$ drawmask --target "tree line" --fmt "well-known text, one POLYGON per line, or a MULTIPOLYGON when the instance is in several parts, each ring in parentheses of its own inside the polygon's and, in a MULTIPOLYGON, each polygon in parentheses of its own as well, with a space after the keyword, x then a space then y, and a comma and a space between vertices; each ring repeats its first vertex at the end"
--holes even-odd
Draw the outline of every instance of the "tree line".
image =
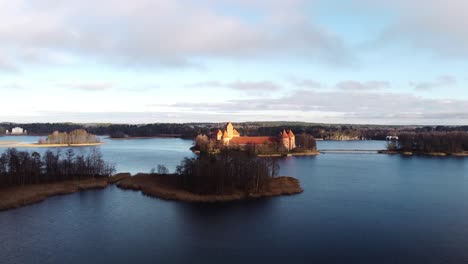
POLYGON ((11 186, 35 184, 45 183, 69 180, 78 180, 99 177, 108 177, 116 171, 114 165, 105 162, 100 151, 96 148, 94 148, 86 154, 76 154, 72 149, 68 149, 65 153, 59 151, 55 152, 48 150, 42 155, 37 152, 20 151, 14 148, 10 148, 0 155, 0 186, 11 186))
MULTIPOLYGON (((236 128, 242 135, 249 136, 278 136, 278 131, 282 131, 285 128, 291 129, 297 134, 306 133, 318 138, 333 140, 348 139, 363 139, 384 140, 386 136, 407 132, 449 132, 456 131, 463 132, 468 132, 468 126, 385 126, 363 125, 353 125, 333 124, 329 125, 298 122, 245 122, 245 123, 235 123, 236 128)), ((90 133, 98 135, 108 135, 115 138, 134 137, 148 137, 166 135, 171 135, 184 138, 194 138, 199 134, 209 134, 211 130, 221 128, 223 124, 217 123, 159 123, 139 125, 113 124, 85 124, 63 123, 40 123, 24 124, 0 123, 0 134, 4 134, 4 130, 10 130, 17 125, 27 130, 29 134, 35 134, 46 135, 54 131, 70 132, 77 129, 85 129, 90 133)))
POLYGON ((278 175, 279 169, 278 161, 274 159, 259 158, 250 152, 242 151, 238 149, 223 148, 218 156, 207 153, 203 153, 196 158, 185 158, 177 168, 178 184, 183 188, 191 192, 199 194, 224 194, 238 192, 258 193, 266 190, 271 179, 278 175))
POLYGON ((394 142, 389 142, 387 149, 407 152, 411 152, 432 153, 437 152, 450 154, 451 153, 459 153, 464 151, 468 151, 468 132, 461 132, 455 131, 453 132, 434 132, 402 133, 398 135, 398 140, 394 142))

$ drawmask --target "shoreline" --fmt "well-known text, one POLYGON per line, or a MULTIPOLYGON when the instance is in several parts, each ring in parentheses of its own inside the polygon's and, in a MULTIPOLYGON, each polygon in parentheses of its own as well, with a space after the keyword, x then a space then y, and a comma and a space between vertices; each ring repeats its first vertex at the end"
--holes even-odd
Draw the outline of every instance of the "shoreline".
POLYGON ((0 142, 0 148, 17 148, 15 147, 24 148, 58 148, 77 147, 82 147, 99 146, 105 144, 104 142, 94 143, 73 144, 44 144, 34 143, 16 142, 10 141, 6 143, 0 142))
POLYGON ((143 139, 147 139, 164 138, 182 138, 181 135, 176 134, 172 135, 171 134, 167 134, 167 135, 154 136, 150 136, 144 137, 145 136, 131 137, 113 138, 109 136, 107 137, 106 138, 106 139, 113 140, 128 140, 143 139))
POLYGON ((114 184, 132 175, 129 173, 119 173, 110 177, 92 178, 88 179, 57 182, 38 184, 33 184, 22 186, 18 186, 4 187, 0 188, 0 212, 3 211, 17 208, 41 202, 53 196, 70 194, 86 190, 99 189, 104 189, 109 185, 114 184))
POLYGON ((319 151, 313 151, 309 152, 299 152, 295 153, 279 154, 259 154, 256 156, 261 157, 282 157, 299 156, 317 156, 321 154, 319 151))
POLYGON ((423 156, 442 157, 468 157, 468 152, 453 153, 437 152, 414 152, 396 151, 384 150, 380 150, 376 153, 381 154, 395 155, 412 156, 423 156))
POLYGON ((227 202, 248 199, 256 199, 284 195, 291 195, 298 194, 303 192, 298 179, 282 176, 273 178, 269 184, 268 190, 258 193, 253 193, 235 192, 230 194, 216 195, 202 195, 189 192, 174 185, 174 175, 153 175, 140 173, 133 176, 129 173, 119 173, 110 177, 92 178, 88 179, 26 185, 22 186, 0 187, 0 212, 39 203, 50 197, 61 195, 71 194, 85 190, 102 189, 114 184, 119 188, 123 190, 127 190, 140 191, 147 196, 166 200, 170 200, 186 202, 206 202, 210 203, 219 202, 227 202))
POLYGON ((205 202, 203 203, 226 202, 247 199, 253 199, 277 196, 298 194, 304 191, 300 186, 299 180, 291 177, 284 177, 284 176, 273 178, 269 185, 268 191, 256 194, 248 194, 241 192, 235 192, 230 194, 216 195, 204 195, 196 194, 180 188, 174 184, 173 175, 159 175, 141 174, 141 173, 132 177, 123 179, 117 183, 117 187, 126 190, 140 191, 145 195, 166 200, 171 200, 187 202, 205 202))
MULTIPOLYGON (((319 151, 309 151, 305 152, 299 152, 282 154, 278 153, 266 154, 258 154, 255 156, 260 157, 281 157, 300 156, 316 156, 321 154, 321 152, 319 151)), ((202 153, 198 150, 190 149, 193 153, 198 154, 202 153)), ((218 152, 212 152, 209 154, 214 154, 216 155, 220 153, 218 152)))

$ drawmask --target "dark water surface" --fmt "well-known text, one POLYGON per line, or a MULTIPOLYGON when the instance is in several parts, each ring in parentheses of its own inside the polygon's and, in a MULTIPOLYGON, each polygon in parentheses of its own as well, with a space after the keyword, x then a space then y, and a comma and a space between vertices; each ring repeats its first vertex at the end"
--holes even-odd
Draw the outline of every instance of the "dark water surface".
MULTIPOLYGON (((281 160, 281 174, 299 178, 305 191, 299 195, 278 197, 264 200, 236 202, 223 204, 193 204, 167 201, 146 197, 138 192, 120 190, 116 187, 50 198, 41 203, 0 213, 0 263, 260 263, 468 263, 468 159, 452 158, 405 157, 373 154, 324 154, 316 157, 290 157, 281 160)), ((185 156, 192 154, 184 148, 191 142, 171 139, 164 141, 157 140, 112 142, 101 147, 106 158, 118 163, 120 169, 133 171, 148 171, 152 164, 171 160, 171 170, 185 156)), ((384 142, 350 142, 319 142, 319 149, 342 149, 352 144, 367 150, 371 144, 377 149, 383 148, 384 142)))

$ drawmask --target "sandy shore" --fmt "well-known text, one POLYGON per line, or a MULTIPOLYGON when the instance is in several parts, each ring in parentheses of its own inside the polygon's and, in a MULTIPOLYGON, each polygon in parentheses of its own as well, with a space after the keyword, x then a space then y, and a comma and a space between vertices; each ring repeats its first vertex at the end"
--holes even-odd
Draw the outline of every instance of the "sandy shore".
POLYGON ((119 188, 140 191, 146 195, 169 200, 174 200, 190 202, 224 202, 252 198, 270 197, 272 196, 297 194, 303 191, 298 180, 291 177, 277 177, 273 179, 269 185, 269 190, 258 194, 248 194, 240 192, 224 195, 200 195, 192 193, 177 187, 174 180, 174 176, 170 175, 159 175, 140 174, 120 181, 117 185, 119 188))
POLYGON ((117 182, 126 178, 131 177, 131 173, 120 173, 111 177, 69 181, 50 183, 21 186, 8 187, 0 188, 0 211, 10 209, 21 207, 23 206, 40 202, 51 196, 69 194, 90 189, 101 189, 105 188, 110 184, 117 183, 117 182))
POLYGON ((19 147, 20 148, 58 148, 79 147, 99 146, 105 144, 102 142, 98 143, 94 143, 74 144, 48 144, 30 143, 20 142, 6 141, 2 141, 4 142, 0 142, 0 147, 7 148, 19 147))

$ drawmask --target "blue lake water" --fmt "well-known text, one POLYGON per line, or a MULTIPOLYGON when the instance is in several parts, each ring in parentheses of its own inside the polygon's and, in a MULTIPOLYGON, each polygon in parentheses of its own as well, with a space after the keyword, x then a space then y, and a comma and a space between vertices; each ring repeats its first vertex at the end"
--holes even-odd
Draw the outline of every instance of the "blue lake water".
MULTIPOLYGON (((238 263, 468 263, 468 158, 411 157, 358 153, 330 153, 314 157, 290 157, 281 159, 281 174, 299 178, 305 191, 301 194, 254 201, 245 201, 222 204, 195 204, 166 201, 147 197, 138 192, 124 191, 114 187, 96 191, 87 191, 70 195, 52 197, 41 203, 0 213, 0 263, 238 263)), ((182 158, 193 155, 188 149, 192 141, 176 139, 146 139, 126 141, 111 141, 100 147, 106 159, 116 163, 120 171, 148 171, 157 164, 166 164, 172 171, 182 158)), ((383 149, 386 142, 376 141, 344 142, 318 141, 318 149, 383 149)))

